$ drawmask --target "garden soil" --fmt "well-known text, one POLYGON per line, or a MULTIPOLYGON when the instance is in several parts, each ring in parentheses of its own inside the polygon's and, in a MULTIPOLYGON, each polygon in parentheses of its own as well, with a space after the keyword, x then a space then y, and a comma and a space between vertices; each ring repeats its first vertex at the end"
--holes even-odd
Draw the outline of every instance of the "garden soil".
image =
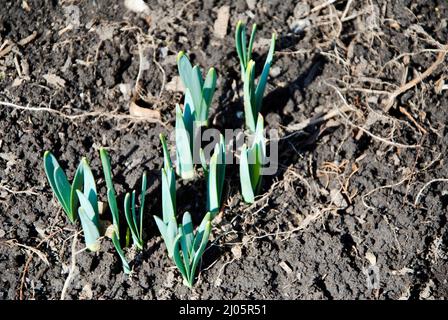
MULTIPOLYGON (((146 1, 149 10, 137 13, 127 9, 122 0, 22 1, 1 0, 0 19, 0 299, 306 299, 444 299, 448 297, 448 157, 448 90, 440 91, 443 80, 447 81, 448 8, 447 1, 389 1, 379 0, 339 1, 146 1), (262 108, 266 128, 278 130, 270 145, 278 144, 277 173, 265 177, 259 198, 252 206, 244 203, 239 191, 238 166, 228 165, 223 208, 213 223, 212 238, 203 258, 196 284, 192 290, 184 286, 180 275, 168 257, 152 216, 161 214, 160 170, 163 157, 158 135, 173 132, 175 103, 183 103, 176 63, 177 52, 184 50, 193 62, 205 69, 214 66, 219 76, 210 115, 210 126, 219 130, 243 128, 243 103, 239 63, 234 44, 234 27, 239 19, 259 25, 253 53, 259 76, 273 32, 277 35, 276 52, 262 108), (97 179, 100 200, 105 201, 105 187, 98 150, 102 145, 110 151, 115 188, 121 204, 127 191, 139 190, 141 173, 148 171, 147 203, 144 213, 145 250, 124 249, 134 272, 124 275, 119 258, 110 240, 103 237, 99 253, 85 252, 80 224, 70 224, 53 195, 43 169, 42 153, 51 149, 71 179, 80 159, 86 156, 97 179), (144 110, 145 117, 138 117, 129 110, 136 105, 144 110)), ((205 212, 205 187, 200 169, 198 178, 190 182, 178 181, 178 213, 191 212, 197 225, 205 212)), ((107 208, 101 219, 111 220, 107 208)))

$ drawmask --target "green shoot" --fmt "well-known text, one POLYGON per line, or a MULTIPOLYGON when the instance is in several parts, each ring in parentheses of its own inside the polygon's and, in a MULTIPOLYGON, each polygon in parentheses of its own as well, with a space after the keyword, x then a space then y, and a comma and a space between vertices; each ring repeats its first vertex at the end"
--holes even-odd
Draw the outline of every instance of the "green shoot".
POLYGON ((257 123, 256 130, 253 142, 250 148, 247 148, 246 144, 244 144, 241 150, 240 161, 240 179, 242 194, 244 201, 248 203, 253 203, 256 195, 257 195, 261 187, 262 179, 262 167, 265 161, 266 151, 266 142, 263 133, 264 128, 263 117, 259 113, 257 123))
POLYGON ((273 58, 275 47, 276 36, 273 32, 270 47, 262 72, 257 85, 255 85, 255 62, 251 59, 253 43, 256 31, 256 25, 254 24, 249 42, 249 46, 246 48, 246 27, 240 20, 236 26, 235 41, 236 49, 240 60, 241 74, 244 85, 243 89, 245 121, 247 127, 251 132, 255 132, 256 128, 257 115, 261 111, 262 101, 267 82, 268 77, 273 58))
POLYGON ((140 208, 139 213, 137 216, 136 207, 136 194, 135 189, 132 193, 132 197, 129 193, 126 194, 124 204, 125 215, 132 237, 134 244, 138 250, 143 250, 143 240, 142 236, 143 220, 144 205, 146 188, 147 184, 147 178, 146 173, 143 173, 142 180, 142 184, 140 196, 140 208))
POLYGON ((182 50, 177 57, 178 70, 182 81, 186 91, 190 92, 193 102, 191 106, 195 121, 197 121, 200 126, 207 126, 209 109, 212 101, 216 86, 217 75, 214 68, 210 68, 207 73, 205 80, 202 77, 202 73, 200 69, 196 64, 193 68, 187 56, 186 56, 182 50))
POLYGON ((121 260, 122 260, 123 270, 126 274, 130 274, 130 268, 123 251, 121 247, 120 240, 119 214, 115 191, 113 184, 112 177, 112 173, 110 160, 109 155, 106 149, 100 147, 100 155, 107 188, 107 196, 110 210, 112 215, 113 223, 112 241, 121 260))
POLYGON ((193 151, 193 143, 194 117, 192 108, 193 104, 190 92, 188 89, 185 95, 184 108, 182 113, 180 106, 176 104, 176 119, 175 128, 176 150, 176 156, 177 160, 176 167, 176 172, 183 180, 191 180, 194 176, 193 151))
POLYGON ((178 228, 178 233, 174 240, 173 253, 173 259, 178 269, 182 275, 184 284, 191 288, 193 287, 197 267, 202 257, 209 239, 211 228, 211 214, 208 212, 194 234, 191 216, 188 212, 185 212, 183 217, 182 224, 178 228))
POLYGON ((86 158, 82 159, 76 171, 72 186, 70 185, 65 174, 54 156, 47 150, 44 155, 44 166, 47 177, 51 187, 58 200, 66 213, 70 221, 74 223, 79 215, 84 233, 85 242, 88 249, 93 252, 99 250, 100 246, 99 240, 100 231, 97 192, 96 189, 95 180, 86 158))
POLYGON ((72 185, 70 185, 66 176, 59 164, 57 160, 50 151, 46 151, 44 155, 44 167, 46 175, 53 192, 61 205, 71 223, 74 223, 77 219, 78 197, 77 199, 76 189, 81 189, 83 182, 83 166, 82 162, 78 167, 75 174, 72 185))
POLYGON ((117 252, 122 262, 123 270, 125 274, 130 274, 131 272, 130 266, 129 265, 127 261, 124 253, 121 247, 120 241, 115 231, 115 229, 112 233, 112 241, 117 252))
POLYGON ((154 218, 168 251, 168 256, 171 258, 173 254, 173 242, 177 232, 177 225, 175 216, 176 208, 176 184, 174 171, 168 150, 165 137, 160 133, 160 138, 163 150, 164 160, 164 166, 161 170, 162 188, 162 202, 163 220, 156 216, 154 218))
POLYGON ((221 134, 219 143, 215 145, 214 152, 210 159, 209 165, 207 166, 202 148, 200 153, 202 165, 203 166, 207 183, 207 211, 211 213, 211 219, 213 219, 219 211, 221 204, 221 199, 225 175, 226 159, 225 145, 224 138, 221 134))
POLYGON ((115 229, 116 234, 119 240, 120 239, 119 226, 119 214, 115 191, 113 184, 112 177, 112 173, 110 159, 107 150, 103 148, 100 148, 100 157, 103 169, 103 173, 104 173, 107 190, 107 197, 112 216, 113 221, 113 225, 115 229))
POLYGON ((98 206, 96 202, 94 206, 89 200, 83 193, 78 190, 76 190, 78 198, 80 202, 80 207, 78 208, 78 212, 83 230, 86 246, 90 251, 95 252, 99 250, 100 246, 99 239, 100 235, 100 231, 98 212, 94 208, 98 206))
POLYGON ((235 37, 235 43, 238 56, 240 60, 241 74, 243 83, 245 79, 245 71, 247 68, 248 63, 252 57, 252 50, 256 32, 258 26, 254 23, 252 26, 252 30, 249 41, 249 45, 246 49, 246 25, 240 20, 237 24, 236 28, 235 37))

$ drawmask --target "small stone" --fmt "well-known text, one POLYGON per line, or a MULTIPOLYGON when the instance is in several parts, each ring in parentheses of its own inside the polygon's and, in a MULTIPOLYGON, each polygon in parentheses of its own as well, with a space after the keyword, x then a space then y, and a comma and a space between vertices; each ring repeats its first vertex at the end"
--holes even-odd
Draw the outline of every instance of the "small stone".
POLYGON ((150 9, 148 5, 142 0, 125 0, 124 2, 127 9, 136 13, 150 14, 150 9))
POLYGON ((91 300, 93 297, 93 293, 91 287, 91 285, 87 283, 82 289, 81 293, 80 294, 80 300, 91 300))
POLYGON ((372 253, 373 252, 367 251, 365 255, 366 258, 372 266, 375 266, 376 264, 376 260, 377 262, 376 256, 372 253))
POLYGON ((309 14, 311 9, 309 4, 308 3, 304 3, 300 2, 295 6, 294 11, 294 17, 297 18, 301 18, 309 14))
POLYGON ((174 275, 173 271, 169 271, 166 276, 165 281, 163 284, 164 287, 171 288, 174 286, 175 275, 174 275))
POLYGON ((241 246, 237 245, 236 245, 232 247, 231 251, 235 259, 240 259, 242 255, 242 251, 241 246))
POLYGON ((257 2, 256 0, 246 0, 246 3, 247 5, 250 10, 254 10, 257 2))
POLYGON ((230 16, 230 7, 228 6, 222 6, 218 11, 217 18, 214 24, 214 34, 216 38, 222 39, 226 36, 227 32, 228 24, 230 16))
POLYGON ((4 238, 6 234, 6 232, 4 230, 0 229, 0 238, 4 238))
POLYGON ((332 189, 330 192, 330 197, 332 202, 339 208, 346 208, 348 205, 345 199, 341 193, 338 189, 332 189))
POLYGON ((272 78, 275 78, 279 76, 281 72, 281 68, 277 66, 272 68, 271 68, 269 73, 272 78))
POLYGON ((160 48, 160 53, 162 58, 165 58, 168 54, 168 49, 167 47, 164 47, 160 48))
POLYGON ((289 25, 290 29, 293 33, 298 34, 302 33, 307 27, 311 26, 311 23, 309 19, 297 19, 299 20, 294 20, 289 23, 289 25))

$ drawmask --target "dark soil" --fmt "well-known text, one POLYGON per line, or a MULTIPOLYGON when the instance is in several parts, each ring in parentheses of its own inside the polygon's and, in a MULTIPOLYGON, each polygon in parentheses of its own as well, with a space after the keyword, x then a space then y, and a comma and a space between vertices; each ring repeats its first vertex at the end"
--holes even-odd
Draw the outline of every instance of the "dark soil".
MULTIPOLYGON (((387 112, 382 108, 388 93, 423 73, 436 59, 438 46, 448 44, 447 1, 353 1, 343 17, 347 1, 337 1, 300 19, 300 7, 287 1, 257 1, 255 8, 248 8, 252 1, 146 1, 151 9, 150 19, 126 10, 122 1, 3 1, 0 5, 0 47, 0 83, 0 100, 28 108, 50 108, 61 113, 0 105, 0 299, 59 299, 71 264, 73 234, 81 228, 70 224, 50 191, 41 162, 44 150, 51 150, 67 170, 70 179, 81 157, 87 156, 97 177, 102 201, 106 192, 97 149, 108 146, 112 159, 115 186, 121 200, 126 192, 139 188, 142 170, 149 171, 148 205, 145 214, 145 251, 137 254, 130 248, 125 249, 134 271, 130 277, 123 274, 120 261, 110 241, 104 238, 100 252, 77 254, 75 273, 67 292, 68 299, 444 299, 448 297, 448 185, 444 179, 422 187, 431 180, 448 178, 447 156, 448 134, 448 90, 435 94, 435 82, 448 72, 446 61, 421 82, 397 97, 394 107, 387 112), (167 84, 177 75, 176 53, 184 49, 202 68, 216 67, 219 79, 211 116, 215 128, 242 128, 242 120, 236 115, 243 110, 238 59, 234 48, 233 27, 240 18, 259 25, 255 50, 256 63, 261 69, 272 30, 278 34, 273 74, 270 78, 263 109, 267 128, 280 130, 278 173, 265 179, 260 199, 252 207, 242 203, 236 170, 228 168, 224 209, 214 222, 212 246, 205 253, 199 278, 193 291, 183 286, 179 273, 173 268, 151 216, 161 214, 159 170, 163 161, 158 133, 170 134, 174 127, 174 104, 181 101, 181 94, 167 84), (129 96, 124 88, 133 88, 139 68, 139 39, 149 66, 141 76, 144 105, 161 113, 161 123, 118 117, 129 114, 129 96), (289 132, 285 128, 343 105, 341 95, 354 110, 301 131, 289 132), (230 19, 226 37, 220 40, 212 34, 217 8, 230 5, 230 19), (80 10, 79 20, 68 14, 71 4, 80 10), (19 42, 35 32, 35 38, 25 44, 19 42), (12 50, 2 55, 2 51, 12 43, 12 50), (48 81, 48 75, 57 75, 57 81, 48 81), (62 115, 84 115, 71 118, 62 115)), ((178 182, 179 213, 189 209, 197 224, 205 209, 204 181, 178 182)), ((83 248, 82 236, 78 235, 77 251, 83 248)))

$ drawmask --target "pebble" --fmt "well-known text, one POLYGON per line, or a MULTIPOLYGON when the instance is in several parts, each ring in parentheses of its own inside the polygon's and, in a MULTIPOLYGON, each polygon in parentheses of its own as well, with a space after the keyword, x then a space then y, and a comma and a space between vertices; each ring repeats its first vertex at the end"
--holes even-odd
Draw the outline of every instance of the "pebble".
POLYGON ((6 232, 5 231, 0 229, 0 238, 3 238, 6 234, 6 232))
POLYGON ((271 68, 269 73, 271 77, 275 78, 279 76, 281 72, 281 68, 278 66, 274 66, 276 67, 271 68))
POLYGON ((250 10, 254 10, 257 2, 256 0, 246 0, 246 3, 247 5, 250 10))
POLYGON ((309 14, 311 9, 309 4, 308 3, 304 3, 300 2, 295 6, 294 11, 294 17, 299 18, 301 18, 306 15, 309 14))
POLYGON ((332 202, 339 208, 346 208, 348 205, 347 201, 345 199, 338 189, 332 189, 330 192, 330 197, 332 202))
POLYGON ((289 25, 291 31, 296 34, 299 34, 303 32, 305 28, 306 28, 312 25, 309 19, 296 19, 298 20, 293 20, 289 25))

